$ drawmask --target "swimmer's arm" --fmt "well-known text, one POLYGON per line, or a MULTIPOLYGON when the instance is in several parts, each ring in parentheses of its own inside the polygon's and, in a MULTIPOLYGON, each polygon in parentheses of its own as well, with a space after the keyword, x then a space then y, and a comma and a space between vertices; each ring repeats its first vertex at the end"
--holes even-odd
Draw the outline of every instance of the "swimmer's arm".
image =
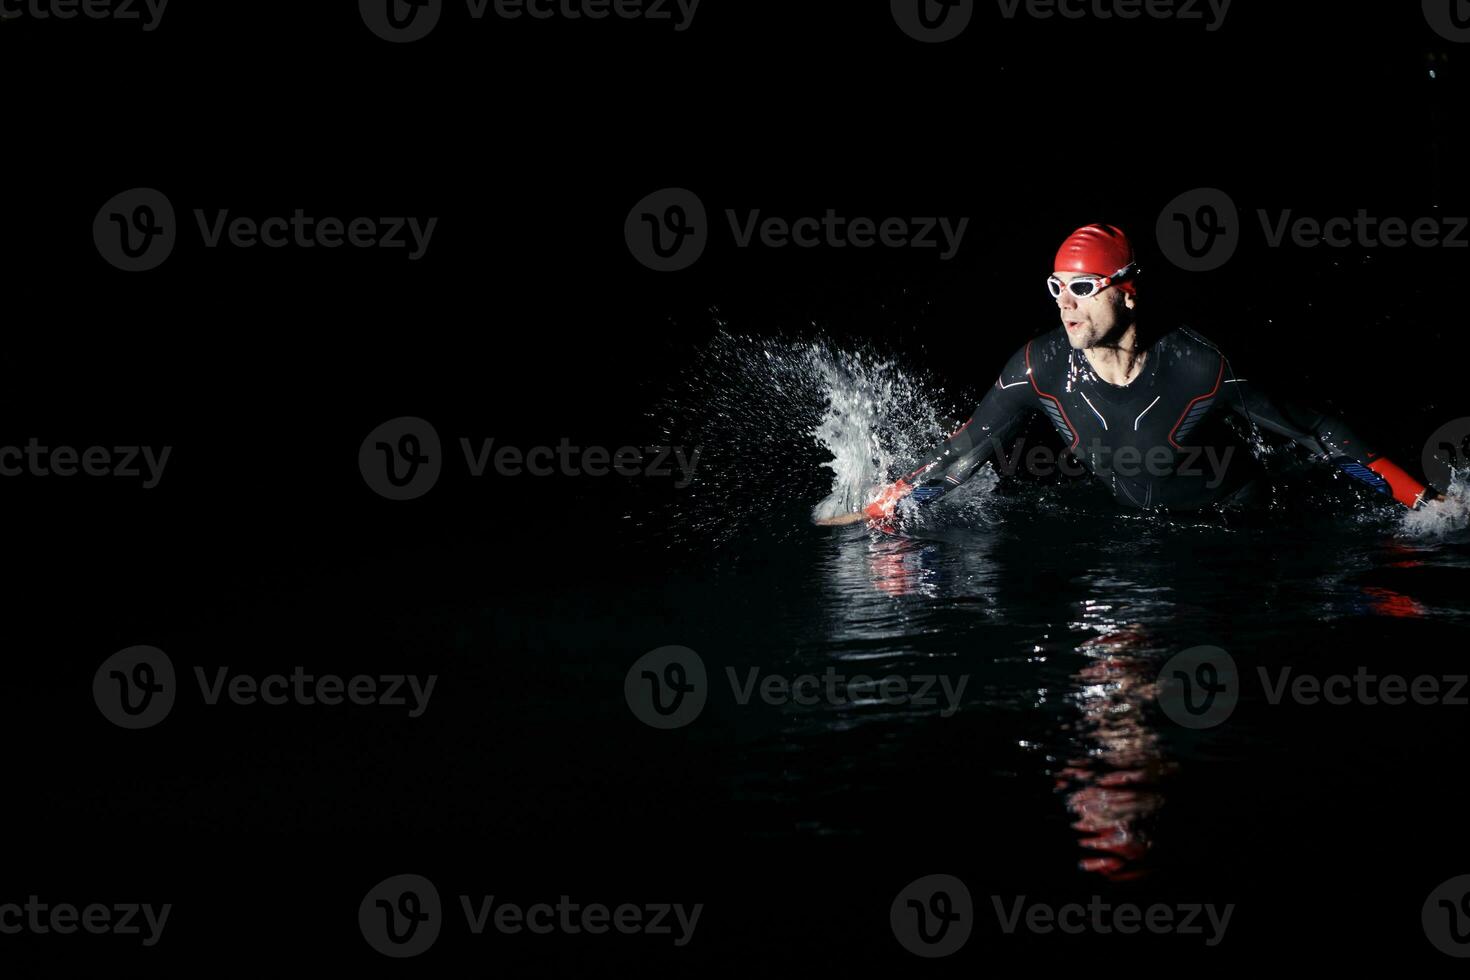
POLYGON ((1237 413, 1265 429, 1290 438, 1330 461, 1344 472, 1412 509, 1435 494, 1391 460, 1374 450, 1340 419, 1269 396, 1246 380, 1228 381, 1227 401, 1237 413))
POLYGON ((867 520, 883 522, 893 517, 899 501, 911 495, 921 504, 936 499, 950 488, 962 484, 990 455, 990 438, 976 446, 971 433, 978 430, 977 422, 983 411, 983 404, 967 424, 949 437, 933 454, 930 461, 882 490, 875 500, 862 510, 832 518, 817 519, 815 523, 826 526, 845 526, 867 520))
POLYGON ((986 394, 968 422, 927 455, 929 461, 881 491, 867 507, 857 512, 815 521, 823 525, 848 525, 864 520, 883 521, 892 517, 899 501, 912 495, 919 504, 929 503, 968 480, 1015 432, 1034 407, 1034 398, 1027 380, 1024 347, 1008 363, 995 384, 986 394))

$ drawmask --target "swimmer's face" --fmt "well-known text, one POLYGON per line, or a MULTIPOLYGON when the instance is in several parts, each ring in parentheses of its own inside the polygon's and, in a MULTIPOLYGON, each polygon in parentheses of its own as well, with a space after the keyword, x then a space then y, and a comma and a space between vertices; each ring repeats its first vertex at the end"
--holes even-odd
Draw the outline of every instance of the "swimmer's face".
MULTIPOLYGON (((1112 339, 1132 322, 1136 299, 1113 285, 1084 298, 1077 297, 1064 287, 1055 301, 1070 344, 1075 349, 1085 349, 1098 346, 1105 340, 1112 339)), ((1081 273, 1058 271, 1054 275, 1065 283, 1085 274, 1081 273)))

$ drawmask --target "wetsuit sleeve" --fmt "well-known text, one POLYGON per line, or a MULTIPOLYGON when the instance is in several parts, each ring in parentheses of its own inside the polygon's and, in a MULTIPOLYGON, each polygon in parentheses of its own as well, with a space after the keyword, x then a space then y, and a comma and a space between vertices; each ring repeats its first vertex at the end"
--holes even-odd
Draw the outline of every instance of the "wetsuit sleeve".
POLYGON ((868 517, 877 520, 891 515, 900 499, 912 495, 917 503, 928 503, 969 479, 985 461, 1001 450, 1035 405, 1023 346, 1009 361, 968 422, 927 454, 925 463, 887 488, 864 512, 868 517))
POLYGON ((1432 493, 1400 467, 1374 450, 1340 419, 1269 396, 1244 379, 1228 383, 1233 390, 1227 401, 1237 413, 1265 429, 1290 438, 1330 461, 1348 475, 1412 508, 1432 493))

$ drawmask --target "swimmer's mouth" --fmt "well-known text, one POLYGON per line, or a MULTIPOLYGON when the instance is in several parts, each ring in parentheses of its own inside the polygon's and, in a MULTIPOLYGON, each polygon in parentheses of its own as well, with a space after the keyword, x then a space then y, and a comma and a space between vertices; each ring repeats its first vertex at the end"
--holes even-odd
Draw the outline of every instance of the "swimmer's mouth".
POLYGON ((1064 320, 1064 325, 1069 331, 1076 329, 1082 325, 1082 321, 1072 320, 1064 320))

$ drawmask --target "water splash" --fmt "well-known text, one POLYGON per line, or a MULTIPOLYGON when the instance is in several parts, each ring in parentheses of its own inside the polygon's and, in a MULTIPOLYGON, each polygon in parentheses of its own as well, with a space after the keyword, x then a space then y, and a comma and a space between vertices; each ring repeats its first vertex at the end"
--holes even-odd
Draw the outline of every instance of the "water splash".
POLYGON ((1398 535, 1402 537, 1425 539, 1441 538, 1470 528, 1470 467, 1452 470, 1449 484, 1442 497, 1428 502, 1416 510, 1404 512, 1399 522, 1398 535))
POLYGON ((818 340, 738 336, 722 331, 697 357, 656 412, 670 444, 702 446, 701 470, 689 496, 674 505, 675 538, 723 542, 779 519, 790 526, 778 538, 795 532, 806 518, 828 517, 856 510, 965 420, 937 380, 868 345, 845 348, 823 337, 818 340), (801 521, 786 518, 789 511, 801 512, 801 521))
POLYGON ((831 492, 811 509, 813 519, 840 516, 865 506, 879 487, 884 486, 945 438, 958 422, 946 427, 937 401, 944 393, 938 385, 921 380, 917 374, 867 352, 812 351, 812 366, 821 376, 827 401, 820 420, 808 434, 832 458, 821 465, 831 472, 831 492))

